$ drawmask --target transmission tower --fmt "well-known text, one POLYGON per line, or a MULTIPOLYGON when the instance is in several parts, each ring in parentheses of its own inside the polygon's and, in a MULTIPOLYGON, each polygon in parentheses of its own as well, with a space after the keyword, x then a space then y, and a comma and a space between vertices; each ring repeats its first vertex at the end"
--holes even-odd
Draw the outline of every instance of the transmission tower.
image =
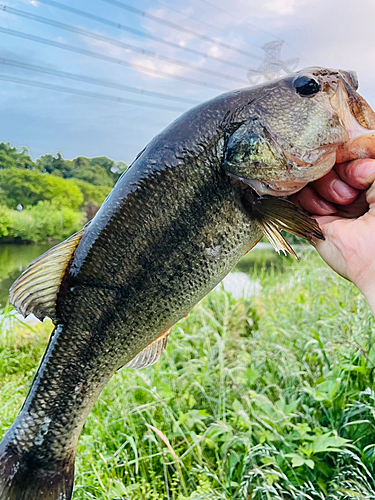
POLYGON ((258 68, 249 68, 247 76, 251 84, 255 85, 261 81, 262 79, 266 81, 272 80, 281 76, 284 74, 290 74, 296 69, 299 63, 299 58, 290 59, 285 61, 281 59, 281 51, 284 43, 283 39, 282 41, 274 41, 267 43, 262 46, 262 50, 265 52, 264 59, 261 63, 258 68))

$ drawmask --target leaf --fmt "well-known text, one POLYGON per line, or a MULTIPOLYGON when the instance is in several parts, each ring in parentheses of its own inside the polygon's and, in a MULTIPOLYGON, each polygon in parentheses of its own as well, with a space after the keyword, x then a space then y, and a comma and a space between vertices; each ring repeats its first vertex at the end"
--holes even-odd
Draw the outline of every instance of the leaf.
POLYGON ((301 437, 304 438, 311 430, 310 426, 306 423, 298 423, 296 426, 296 428, 301 437))
POLYGON ((314 461, 310 459, 307 459, 302 456, 295 453, 290 453, 285 455, 285 457, 293 459, 292 460, 292 467, 299 467, 303 465, 307 465, 310 469, 314 469, 315 465, 314 461))
POLYGON ((151 425, 146 423, 146 426, 153 430, 162 440, 165 444, 176 461, 179 461, 179 458, 174 450, 171 445, 167 437, 164 435, 162 431, 151 425))
POLYGON ((250 385, 252 384, 258 379, 259 375, 259 371, 255 369, 249 369, 245 371, 245 375, 247 378, 249 386, 250 385))
POLYGON ((330 432, 319 436, 313 441, 312 445, 313 453, 317 453, 328 452, 332 451, 339 452, 346 446, 350 443, 350 440, 334 435, 330 432))
POLYGON ((131 435, 127 435, 127 440, 130 444, 133 450, 135 457, 135 471, 138 475, 139 465, 138 451, 136 443, 134 439, 131 435))
POLYGON ((276 474, 266 474, 266 478, 267 482, 270 486, 279 479, 279 476, 276 474))
MULTIPOLYGON (((115 497, 122 497, 140 488, 140 484, 130 484, 129 486, 125 486, 120 480, 116 479, 115 479, 111 486, 112 491, 111 493, 115 495, 117 496, 115 497)), ((128 498, 127 496, 124 498, 128 498)))
POLYGON ((298 467, 304 464, 305 460, 304 461, 303 457, 296 455, 296 456, 292 458, 292 466, 294 467, 298 467))
POLYGON ((237 399, 235 399, 232 404, 233 410, 237 413, 244 410, 244 408, 241 402, 237 399))

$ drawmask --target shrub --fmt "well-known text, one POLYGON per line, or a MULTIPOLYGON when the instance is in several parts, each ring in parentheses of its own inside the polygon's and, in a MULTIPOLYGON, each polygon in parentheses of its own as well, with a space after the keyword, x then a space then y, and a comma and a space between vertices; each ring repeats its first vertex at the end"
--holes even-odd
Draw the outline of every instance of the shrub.
POLYGON ((75 178, 71 180, 78 186, 82 193, 84 200, 84 205, 86 205, 90 202, 97 206, 102 204, 112 189, 110 186, 100 185, 102 186, 96 186, 87 182, 83 180, 75 178))
POLYGON ((9 228, 11 220, 9 213, 9 209, 6 208, 8 207, 0 207, 0 238, 9 234, 8 228, 9 228))
POLYGON ((16 208, 19 203, 25 208, 31 205, 35 205, 40 201, 50 201, 55 207, 69 207, 75 211, 83 204, 83 196, 79 188, 73 181, 46 174, 31 170, 10 168, 5 170, 0 170, 0 187, 5 196, 7 206, 11 208, 16 208))
POLYGON ((20 212, 8 209, 8 228, 7 226, 8 236, 12 239, 19 239, 24 241, 39 242, 43 242, 50 238, 61 240, 65 239, 75 232, 81 229, 83 222, 83 214, 70 208, 66 207, 57 208, 51 203, 47 201, 40 201, 36 206, 30 207, 20 212))

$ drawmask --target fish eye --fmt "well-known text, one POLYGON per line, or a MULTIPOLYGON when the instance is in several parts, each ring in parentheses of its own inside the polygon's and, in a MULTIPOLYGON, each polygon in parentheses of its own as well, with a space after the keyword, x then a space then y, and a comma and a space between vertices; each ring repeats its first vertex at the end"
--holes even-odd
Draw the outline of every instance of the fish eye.
POLYGON ((292 81, 293 85, 296 90, 296 92, 302 96, 312 96, 319 92, 320 86, 318 82, 314 79, 310 77, 306 76, 298 76, 292 81))

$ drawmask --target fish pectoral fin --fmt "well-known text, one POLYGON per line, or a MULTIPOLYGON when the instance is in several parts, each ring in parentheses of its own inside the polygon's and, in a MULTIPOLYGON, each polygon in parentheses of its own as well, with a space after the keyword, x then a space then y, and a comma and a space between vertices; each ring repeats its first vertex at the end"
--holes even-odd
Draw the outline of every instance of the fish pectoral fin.
POLYGON ((317 221, 309 216, 302 210, 289 200, 268 196, 264 196, 254 200, 252 204, 252 211, 254 216, 262 228, 264 233, 279 254, 281 251, 290 253, 297 259, 295 252, 279 231, 277 227, 297 236, 313 242, 313 238, 324 240, 324 237, 317 221))
POLYGON ((318 239, 324 240, 323 234, 316 220, 311 217, 289 200, 270 196, 264 196, 254 200, 253 207, 255 214, 259 214, 260 218, 264 220, 269 220, 273 222, 282 229, 290 233, 308 240, 312 242, 314 237, 318 239))
POLYGON ((31 313, 42 320, 46 317, 55 318, 56 310, 56 300, 64 274, 73 254, 81 239, 84 229, 82 229, 63 242, 57 245, 32 262, 22 274, 14 283, 10 289, 10 303, 25 317, 31 313))
POLYGON ((276 251, 279 255, 281 251, 285 254, 290 253, 295 259, 299 260, 295 252, 289 243, 285 239, 278 229, 276 225, 271 221, 258 221, 262 229, 264 234, 272 245, 276 251))
POLYGON ((161 335, 154 341, 150 344, 129 362, 123 367, 127 368, 138 369, 145 368, 154 364, 158 361, 167 344, 167 338, 170 332, 170 328, 161 335))

